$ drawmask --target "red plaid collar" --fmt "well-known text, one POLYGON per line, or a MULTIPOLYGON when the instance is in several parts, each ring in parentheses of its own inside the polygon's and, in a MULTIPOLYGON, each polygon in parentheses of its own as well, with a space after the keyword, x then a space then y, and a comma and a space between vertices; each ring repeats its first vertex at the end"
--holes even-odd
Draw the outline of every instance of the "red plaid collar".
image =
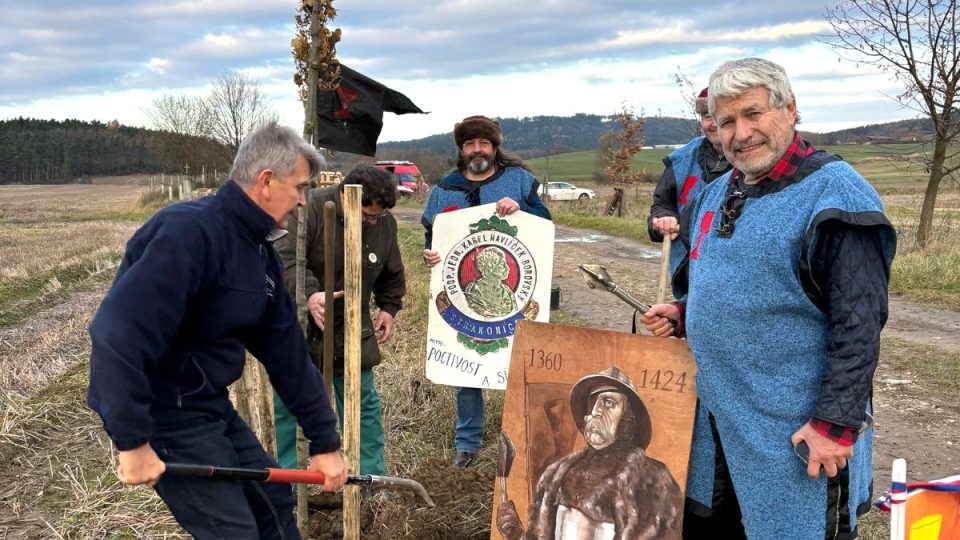
MULTIPOLYGON (((757 181, 757 185, 772 182, 776 182, 786 178, 792 177, 797 171, 804 158, 812 154, 815 150, 814 146, 800 136, 799 132, 795 132, 794 138, 787 150, 784 154, 767 175, 757 181)), ((743 173, 735 168, 732 173, 731 180, 735 181, 743 177, 743 173)))

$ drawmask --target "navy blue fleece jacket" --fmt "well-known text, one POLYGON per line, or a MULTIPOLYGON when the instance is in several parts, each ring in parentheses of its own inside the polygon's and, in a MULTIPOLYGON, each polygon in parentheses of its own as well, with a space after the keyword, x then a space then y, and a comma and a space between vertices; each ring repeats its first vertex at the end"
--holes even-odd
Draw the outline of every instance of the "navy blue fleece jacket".
POLYGON ((226 387, 241 376, 247 349, 265 366, 273 386, 303 428, 313 454, 331 452, 341 447, 336 423, 318 370, 310 363, 306 342, 296 320, 294 304, 283 286, 283 266, 269 238, 275 220, 258 207, 235 182, 229 181, 213 196, 162 209, 132 236, 112 287, 101 304, 89 328, 92 344, 88 405, 99 413, 109 436, 120 451, 135 448, 153 439, 156 424, 188 414, 203 414, 221 417, 233 411, 226 387))

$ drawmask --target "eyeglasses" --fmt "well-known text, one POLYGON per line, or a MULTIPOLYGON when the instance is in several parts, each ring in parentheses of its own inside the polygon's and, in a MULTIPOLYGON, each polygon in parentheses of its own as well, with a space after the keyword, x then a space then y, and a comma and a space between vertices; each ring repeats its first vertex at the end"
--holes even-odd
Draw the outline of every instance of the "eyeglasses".
POLYGON ((372 224, 376 223, 378 219, 384 217, 388 210, 382 210, 378 213, 368 213, 361 209, 361 215, 362 221, 372 224))
POLYGON ((741 215, 747 196, 746 190, 739 188, 735 180, 731 179, 731 182, 728 188, 725 202, 721 205, 720 212, 720 221, 716 231, 719 238, 731 238, 735 229, 735 221, 741 215))

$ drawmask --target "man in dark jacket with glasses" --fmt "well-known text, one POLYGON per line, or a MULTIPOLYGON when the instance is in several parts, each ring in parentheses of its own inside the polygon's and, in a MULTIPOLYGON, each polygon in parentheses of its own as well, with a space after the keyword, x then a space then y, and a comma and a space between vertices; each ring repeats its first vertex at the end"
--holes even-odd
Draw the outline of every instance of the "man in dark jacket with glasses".
MULTIPOLYGON (((661 242, 664 236, 670 236, 672 240, 670 255, 670 272, 673 276, 688 252, 679 237, 679 215, 693 202, 706 186, 730 170, 732 166, 723 153, 718 129, 707 109, 708 89, 704 87, 695 101, 695 111, 698 116, 703 134, 663 158, 665 168, 655 188, 648 223, 648 235, 653 242, 661 242)), ((673 283, 685 283, 685 280, 674 278, 673 283)))

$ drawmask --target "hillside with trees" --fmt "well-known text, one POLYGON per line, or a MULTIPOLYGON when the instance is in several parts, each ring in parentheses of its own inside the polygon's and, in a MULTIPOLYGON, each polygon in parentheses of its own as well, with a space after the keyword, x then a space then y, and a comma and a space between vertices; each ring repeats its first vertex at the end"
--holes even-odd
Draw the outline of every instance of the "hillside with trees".
MULTIPOLYGON (((504 136, 504 148, 527 159, 569 152, 596 149, 601 138, 616 127, 612 116, 578 114, 569 117, 551 116, 540 116, 521 118, 499 118, 504 136)), ((876 142, 915 142, 929 139, 933 132, 931 123, 923 118, 869 125, 826 133, 803 132, 804 136, 816 144, 860 144, 876 142)), ((699 134, 699 125, 694 119, 657 116, 645 117, 643 145, 654 146, 683 144, 699 134)), ((450 132, 413 140, 378 144, 378 159, 401 159, 392 156, 426 152, 446 156, 453 155, 452 128, 450 132), (392 157, 381 157, 381 153, 392 157)))
POLYGON ((931 140, 934 130, 930 120, 918 118, 887 123, 868 125, 825 133, 810 133, 802 131, 802 124, 799 126, 803 135, 815 145, 893 143, 921 142, 931 140))
MULTIPOLYGON (((121 125, 116 121, 41 120, 21 117, 0 122, 0 183, 56 183, 75 182, 88 176, 167 172, 172 173, 182 172, 187 163, 194 172, 201 168, 227 170, 232 159, 233 151, 228 144, 214 140, 212 136, 199 135, 181 127, 156 130, 121 125)), ((595 149, 618 128, 612 117, 583 114, 568 117, 548 116, 499 119, 504 132, 504 147, 525 159, 595 149)), ((455 154, 451 131, 415 140, 378 144, 377 159, 411 160, 418 164, 428 180, 433 182, 454 166, 455 154)), ((837 144, 862 144, 929 140, 933 128, 928 120, 916 119, 883 124, 868 125, 829 133, 802 133, 816 145, 837 144)), ((644 118, 643 144, 649 146, 683 144, 696 135, 699 125, 691 119, 654 116, 644 118)), ((333 169, 349 169, 357 163, 372 161, 368 158, 342 153, 327 161, 333 169)), ((169 110, 182 112, 184 108, 181 103, 169 110)), ((155 104, 155 110, 163 112, 162 108, 155 104)))
MULTIPOLYGON (((551 116, 539 116, 520 118, 499 118, 504 137, 504 148, 526 159, 554 154, 595 149, 599 139, 615 125, 612 116, 577 114, 569 117, 551 116)), ((690 140, 696 133, 697 123, 691 119, 664 117, 646 117, 644 136, 646 145, 681 144, 690 140)), ((446 154, 453 153, 452 126, 450 132, 409 141, 379 143, 378 151, 401 152, 418 150, 446 154)))
POLYGON ((107 123, 75 120, 42 120, 21 118, 0 121, 0 184, 21 183, 38 184, 76 182, 87 176, 115 175, 140 173, 181 172, 187 163, 194 171, 202 167, 226 169, 229 165, 232 154, 227 147, 208 138, 184 135, 120 125, 116 120, 107 123))

